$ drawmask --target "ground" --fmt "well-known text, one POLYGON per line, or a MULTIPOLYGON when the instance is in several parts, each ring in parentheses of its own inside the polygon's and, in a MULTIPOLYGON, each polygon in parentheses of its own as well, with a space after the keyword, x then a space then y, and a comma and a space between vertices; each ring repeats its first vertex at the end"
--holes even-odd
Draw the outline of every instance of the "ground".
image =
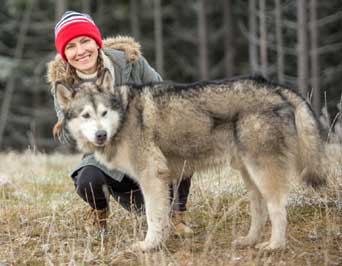
MULTIPOLYGON (((82 155, 42 154, 28 151, 20 154, 12 152, 0 155, 0 266, 17 265, 137 265, 154 266, 192 265, 211 266, 226 265, 342 265, 342 191, 341 180, 337 179, 324 191, 316 192, 296 184, 292 187, 288 210, 288 244, 285 250, 272 253, 262 253, 254 248, 235 248, 230 244, 235 237, 247 234, 249 223, 249 207, 243 185, 237 173, 228 169, 222 172, 208 173, 194 177, 189 204, 189 219, 195 232, 194 236, 188 239, 171 237, 159 251, 142 254, 125 252, 126 248, 135 241, 143 238, 146 228, 145 217, 129 213, 123 209, 112 200, 108 234, 101 234, 84 226, 84 215, 88 209, 86 205, 75 193, 73 184, 68 176, 68 172, 82 155)), ((271 225, 267 224, 264 235, 265 240, 269 237, 271 225)), ((335 169, 340 170, 341 164, 335 169)))

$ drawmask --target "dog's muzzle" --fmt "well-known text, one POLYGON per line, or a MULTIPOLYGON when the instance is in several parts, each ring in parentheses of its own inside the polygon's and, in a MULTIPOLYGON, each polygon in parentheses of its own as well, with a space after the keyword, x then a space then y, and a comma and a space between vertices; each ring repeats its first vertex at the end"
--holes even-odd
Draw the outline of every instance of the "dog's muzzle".
POLYGON ((96 144, 101 146, 104 145, 105 141, 106 143, 107 137, 107 132, 104 130, 98 130, 95 134, 95 138, 96 144))

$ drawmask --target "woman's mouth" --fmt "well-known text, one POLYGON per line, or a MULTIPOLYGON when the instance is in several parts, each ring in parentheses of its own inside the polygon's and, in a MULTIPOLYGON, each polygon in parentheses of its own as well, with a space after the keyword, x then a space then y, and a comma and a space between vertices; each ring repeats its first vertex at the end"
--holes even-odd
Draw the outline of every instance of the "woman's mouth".
POLYGON ((87 63, 89 60, 90 56, 85 56, 83 57, 78 59, 77 61, 80 63, 87 63))

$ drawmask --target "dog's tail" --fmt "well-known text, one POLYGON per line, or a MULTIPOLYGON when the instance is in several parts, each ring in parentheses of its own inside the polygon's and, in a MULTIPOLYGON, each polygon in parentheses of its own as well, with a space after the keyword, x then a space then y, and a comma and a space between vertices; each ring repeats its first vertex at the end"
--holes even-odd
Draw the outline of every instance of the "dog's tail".
POLYGON ((324 164, 325 152, 322 138, 320 132, 319 123, 310 107, 304 99, 292 92, 288 96, 290 101, 295 107, 295 121, 298 137, 298 150, 299 154, 297 162, 297 168, 299 171, 301 179, 310 187, 317 188, 327 184, 327 173, 324 169, 324 164))

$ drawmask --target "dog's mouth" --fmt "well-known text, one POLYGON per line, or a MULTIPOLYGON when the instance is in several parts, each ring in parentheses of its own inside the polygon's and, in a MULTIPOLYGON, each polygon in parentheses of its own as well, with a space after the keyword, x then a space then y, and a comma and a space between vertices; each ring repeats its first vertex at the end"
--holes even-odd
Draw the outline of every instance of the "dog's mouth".
POLYGON ((97 141, 93 144, 97 147, 104 147, 106 143, 106 141, 97 141))

